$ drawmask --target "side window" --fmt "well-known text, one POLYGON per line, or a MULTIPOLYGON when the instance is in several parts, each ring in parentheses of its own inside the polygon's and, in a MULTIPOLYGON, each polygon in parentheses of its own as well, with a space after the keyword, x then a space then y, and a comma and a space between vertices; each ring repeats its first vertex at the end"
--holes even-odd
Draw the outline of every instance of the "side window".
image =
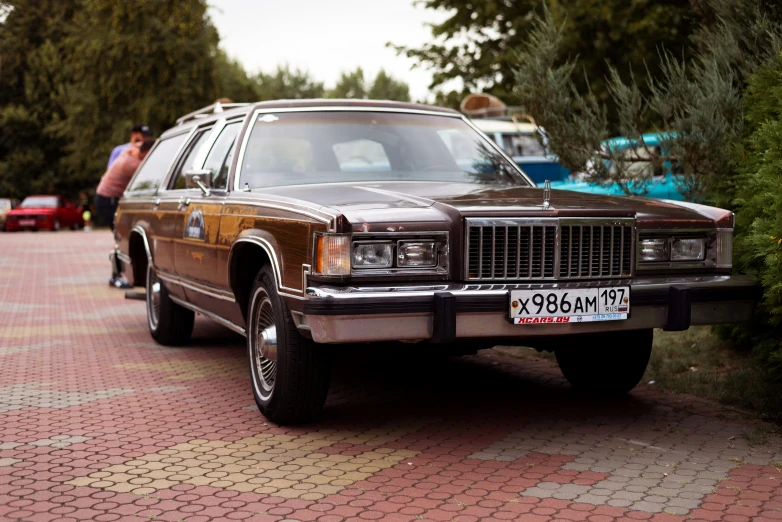
POLYGON ((198 152, 205 143, 211 131, 211 126, 210 128, 198 130, 188 144, 184 153, 176 167, 171 184, 168 186, 173 190, 182 190, 186 188, 185 172, 193 169, 195 160, 198 154, 198 152))
POLYGON ((235 149, 235 143, 237 135, 241 127, 241 122, 234 122, 226 125, 221 132, 214 144, 207 157, 203 168, 212 172, 212 188, 224 190, 227 188, 228 176, 235 149))
POLYGON ((129 191, 156 190, 160 185, 168 173, 170 166, 186 137, 186 134, 181 134, 170 138, 160 140, 151 152, 144 163, 137 172, 130 186, 129 191))
POLYGON ((357 171, 390 171, 391 169, 389 160, 382 144, 378 142, 366 139, 360 139, 351 141, 339 143, 333 145, 333 150, 339 164, 340 170, 344 172, 357 171))

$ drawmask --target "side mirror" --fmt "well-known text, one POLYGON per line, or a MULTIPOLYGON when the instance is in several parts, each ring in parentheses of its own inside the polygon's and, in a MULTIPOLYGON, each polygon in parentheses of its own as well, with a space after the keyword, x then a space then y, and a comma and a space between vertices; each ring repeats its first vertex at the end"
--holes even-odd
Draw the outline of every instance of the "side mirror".
POLYGON ((205 196, 209 196, 211 192, 212 182, 212 176, 211 171, 204 169, 193 169, 185 172, 185 179, 186 189, 200 189, 205 196))

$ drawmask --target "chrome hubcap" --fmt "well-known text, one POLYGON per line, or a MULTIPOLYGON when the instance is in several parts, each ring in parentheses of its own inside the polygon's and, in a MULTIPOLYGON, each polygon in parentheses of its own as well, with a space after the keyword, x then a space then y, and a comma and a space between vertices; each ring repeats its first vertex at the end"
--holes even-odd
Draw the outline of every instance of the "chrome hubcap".
POLYGON ((161 298, 161 284, 154 270, 150 268, 147 275, 147 306, 150 325, 154 331, 157 326, 160 314, 161 298))
POLYGON ((256 390, 262 399, 267 400, 271 395, 276 381, 277 367, 277 337, 272 304, 267 294, 261 289, 262 295, 258 299, 253 315, 253 329, 251 342, 255 376, 257 382, 256 390))

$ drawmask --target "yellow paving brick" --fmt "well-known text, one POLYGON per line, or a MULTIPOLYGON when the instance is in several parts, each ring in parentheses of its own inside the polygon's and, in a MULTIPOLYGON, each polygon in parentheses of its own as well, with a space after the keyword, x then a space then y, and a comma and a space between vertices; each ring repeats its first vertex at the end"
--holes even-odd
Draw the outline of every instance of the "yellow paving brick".
POLYGON ((162 480, 157 480, 153 481, 146 485, 146 486, 155 490, 156 491, 162 489, 166 489, 178 484, 178 482, 170 480, 164 480, 160 479, 162 480))
POLYGON ((332 430, 321 431, 299 435, 277 435, 265 433, 235 441, 192 440, 116 465, 109 466, 88 477, 73 479, 70 483, 74 485, 89 485, 119 491, 154 491, 184 483, 198 486, 205 485, 228 490, 260 493, 285 498, 320 498, 335 493, 384 469, 392 467, 402 460, 418 453, 382 448, 351 456, 318 452, 323 448, 342 440, 371 441, 374 434, 332 430))

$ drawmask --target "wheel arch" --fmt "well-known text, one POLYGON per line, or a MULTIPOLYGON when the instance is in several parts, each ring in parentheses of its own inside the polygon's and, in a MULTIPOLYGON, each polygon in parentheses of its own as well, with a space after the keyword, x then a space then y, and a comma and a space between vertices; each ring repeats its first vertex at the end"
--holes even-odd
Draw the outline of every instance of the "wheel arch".
POLYGON ((137 286, 146 286, 146 277, 148 264, 152 262, 153 256, 145 230, 139 226, 132 228, 129 238, 129 256, 131 260, 133 283, 137 286))
POLYGON ((249 305, 250 293, 255 279, 262 268, 266 265, 270 265, 274 274, 275 285, 278 292, 280 285, 280 271, 275 250, 271 243, 265 239, 254 236, 239 237, 231 247, 228 260, 229 270, 229 282, 237 304, 240 306, 243 318, 247 316, 249 305))

